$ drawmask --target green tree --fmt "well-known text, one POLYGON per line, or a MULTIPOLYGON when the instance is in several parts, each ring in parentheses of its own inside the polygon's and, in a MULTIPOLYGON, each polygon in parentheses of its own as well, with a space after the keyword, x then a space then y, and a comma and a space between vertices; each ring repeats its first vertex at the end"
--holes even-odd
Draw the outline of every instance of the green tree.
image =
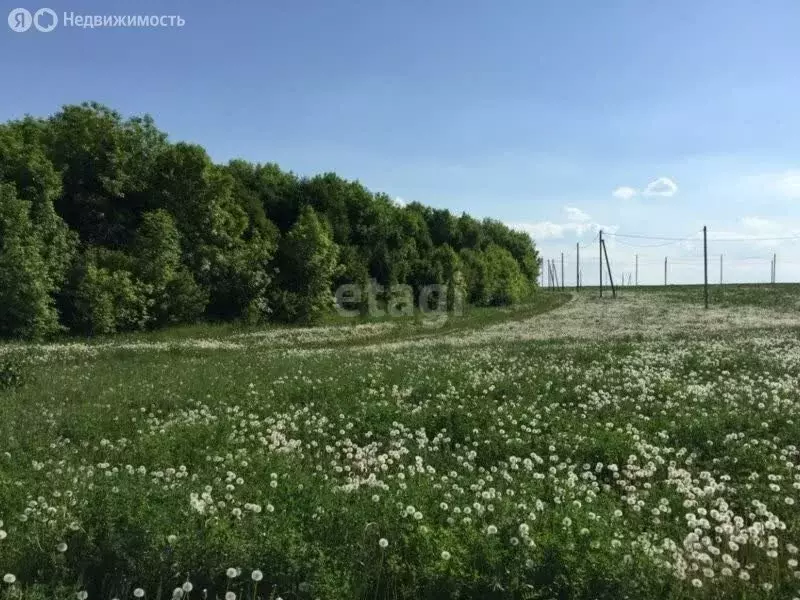
POLYGON ((491 244, 486 248, 485 257, 487 270, 486 274, 488 294, 488 303, 497 306, 517 303, 524 298, 528 291, 530 285, 523 274, 518 263, 508 250, 497 245, 491 244))
POLYGON ((0 184, 0 335, 8 337, 38 338, 58 331, 58 319, 52 295, 53 287, 47 272, 44 245, 30 218, 31 204, 24 200, 17 198, 15 189, 10 184, 0 184))
POLYGON ((292 321, 311 322, 333 306, 332 283, 337 268, 339 251, 328 228, 311 207, 306 206, 301 211, 297 221, 288 234, 281 242, 278 254, 279 277, 279 313, 282 318, 292 321))

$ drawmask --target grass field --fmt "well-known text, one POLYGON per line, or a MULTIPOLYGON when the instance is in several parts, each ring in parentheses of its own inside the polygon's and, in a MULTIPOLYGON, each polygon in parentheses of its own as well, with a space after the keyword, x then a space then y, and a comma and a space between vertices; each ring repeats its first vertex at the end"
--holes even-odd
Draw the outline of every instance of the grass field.
POLYGON ((800 286, 725 286, 707 312, 702 307, 702 288, 621 289, 618 299, 544 292, 531 304, 511 310, 473 310, 436 328, 414 319, 291 329, 198 328, 85 342, 0 346, 0 365, 20 364, 27 383, 0 392, 0 576, 7 574, 0 595, 5 598, 329 598, 500 598, 561 599, 800 598, 800 308, 800 286))

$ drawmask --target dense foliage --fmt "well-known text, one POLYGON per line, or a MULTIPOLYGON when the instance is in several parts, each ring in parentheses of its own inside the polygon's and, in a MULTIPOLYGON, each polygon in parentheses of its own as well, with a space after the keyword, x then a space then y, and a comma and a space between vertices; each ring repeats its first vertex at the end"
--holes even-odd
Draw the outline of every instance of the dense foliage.
POLYGON ((531 238, 496 221, 459 216, 415 203, 401 207, 386 196, 330 173, 308 178, 281 170, 277 165, 234 160, 225 165, 214 164, 202 146, 170 142, 149 117, 123 119, 117 112, 95 103, 67 106, 47 119, 29 117, 0 125, 0 335, 8 337, 39 337, 66 330, 91 335, 205 320, 312 321, 331 307, 334 287, 346 283, 381 285, 409 284, 417 291, 429 284, 448 285, 451 293, 463 290, 469 302, 485 306, 514 303, 533 290, 538 274, 538 256, 531 238))

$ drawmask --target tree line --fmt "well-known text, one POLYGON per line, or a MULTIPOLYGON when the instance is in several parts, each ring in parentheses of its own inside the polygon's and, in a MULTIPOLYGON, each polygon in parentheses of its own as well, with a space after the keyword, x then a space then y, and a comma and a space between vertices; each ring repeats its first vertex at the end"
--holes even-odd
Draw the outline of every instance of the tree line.
POLYGON ((0 337, 39 338, 63 332, 96 335, 202 321, 239 320, 251 323, 267 321, 312 322, 332 307, 334 289, 343 284, 408 284, 416 291, 429 284, 445 284, 475 305, 502 305, 518 302, 535 289, 539 269, 537 249, 529 236, 492 219, 481 220, 413 203, 401 206, 384 193, 372 193, 357 181, 348 181, 332 173, 303 178, 272 163, 256 164, 239 159, 216 165, 200 145, 170 142, 149 116, 124 118, 118 112, 96 103, 66 106, 48 118, 29 117, 0 124, 0 337))

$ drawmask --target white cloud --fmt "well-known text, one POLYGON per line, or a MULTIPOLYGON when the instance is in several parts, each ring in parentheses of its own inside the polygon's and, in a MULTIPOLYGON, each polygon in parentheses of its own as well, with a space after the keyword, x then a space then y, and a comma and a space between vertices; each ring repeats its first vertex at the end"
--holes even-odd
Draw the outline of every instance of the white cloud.
POLYGON ((578 207, 563 207, 568 221, 561 223, 557 223, 550 221, 545 221, 529 223, 507 223, 508 226, 514 229, 526 232, 536 241, 552 239, 561 239, 569 235, 580 237, 588 233, 593 233, 599 230, 602 226, 596 223, 591 222, 591 216, 578 207))
POLYGON ((590 220, 590 216, 579 208, 571 207, 565 207, 565 211, 567 215, 568 220, 572 222, 586 222, 590 220))
POLYGON ((643 192, 644 196, 655 196, 672 197, 678 190, 678 186, 673 180, 667 177, 660 177, 647 184, 643 192))
POLYGON ((394 199, 394 203, 399 206, 405 206, 407 203, 403 198, 399 197, 395 197, 394 199))
POLYGON ((509 223, 508 226, 514 229, 528 233, 534 240, 546 239, 563 238, 566 226, 563 224, 559 224, 547 221, 532 223, 509 223))
POLYGON ((630 200, 638 194, 637 190, 631 187, 627 186, 620 186, 615 189, 612 193, 613 197, 623 200, 630 200))

